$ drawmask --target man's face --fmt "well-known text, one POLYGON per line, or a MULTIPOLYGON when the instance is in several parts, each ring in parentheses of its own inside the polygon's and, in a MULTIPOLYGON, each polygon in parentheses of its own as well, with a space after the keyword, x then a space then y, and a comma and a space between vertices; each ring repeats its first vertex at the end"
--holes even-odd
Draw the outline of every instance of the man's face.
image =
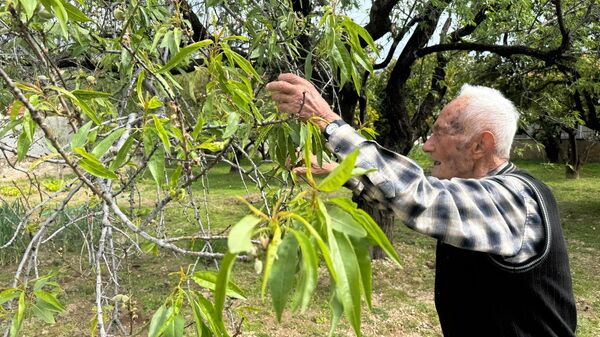
POLYGON ((434 163, 431 173, 431 175, 440 179, 449 179, 454 177, 465 178, 474 178, 474 162, 468 144, 468 138, 465 134, 465 128, 460 119, 460 115, 467 102, 467 98, 459 98, 452 101, 444 107, 433 126, 431 135, 423 146, 423 150, 429 153, 434 163))

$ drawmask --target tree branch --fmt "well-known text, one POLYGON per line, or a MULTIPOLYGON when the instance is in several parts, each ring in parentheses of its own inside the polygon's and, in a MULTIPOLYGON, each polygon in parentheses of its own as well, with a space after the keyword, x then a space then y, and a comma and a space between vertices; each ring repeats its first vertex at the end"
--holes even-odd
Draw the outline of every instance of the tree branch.
POLYGON ((208 31, 200 21, 197 15, 194 13, 192 8, 186 0, 179 0, 180 8, 182 12, 184 19, 189 21, 192 27, 193 32, 192 39, 195 43, 196 42, 210 38, 208 31))
POLYGON ((392 22, 390 18, 390 14, 392 9, 400 0, 376 0, 372 2, 372 6, 369 15, 370 19, 368 24, 364 28, 367 30, 374 40, 376 40, 380 38, 388 32, 391 31, 392 26, 392 22))
POLYGON ((405 35, 414 25, 423 20, 423 17, 419 16, 420 17, 415 17, 406 25, 402 29, 402 30, 395 35, 393 42, 384 61, 378 64, 374 64, 373 69, 377 70, 379 69, 383 69, 388 66, 392 59, 397 47, 399 43, 404 37, 405 35))
POLYGON ((489 52, 497 54, 501 56, 508 57, 515 55, 521 55, 530 56, 547 62, 553 64, 557 62, 557 54, 558 49, 546 50, 547 51, 532 48, 520 45, 514 46, 487 44, 468 42, 457 42, 451 43, 439 44, 419 49, 414 53, 418 57, 422 57, 433 53, 454 50, 472 51, 481 52, 489 52))
POLYGON ((561 4, 561 0, 552 0, 553 4, 554 4, 556 9, 556 13, 559 29, 561 33, 562 38, 560 47, 556 51, 558 54, 562 53, 568 49, 570 44, 570 35, 564 24, 563 13, 561 4))

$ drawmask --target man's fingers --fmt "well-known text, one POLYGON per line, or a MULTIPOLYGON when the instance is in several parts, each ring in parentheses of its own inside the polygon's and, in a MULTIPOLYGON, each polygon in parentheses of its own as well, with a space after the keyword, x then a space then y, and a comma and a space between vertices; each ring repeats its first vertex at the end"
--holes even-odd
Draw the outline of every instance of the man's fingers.
POLYGON ((278 106, 280 111, 290 114, 294 114, 294 115, 298 113, 299 107, 297 103, 280 103, 278 106))
POLYGON ((291 103, 295 102, 294 98, 293 96, 288 94, 284 94, 278 91, 275 91, 271 96, 271 98, 275 101, 279 103, 291 103))
POLYGON ((312 84, 306 80, 304 78, 294 74, 290 73, 283 73, 278 76, 278 80, 280 81, 284 81, 295 85, 312 86, 312 84))
POLYGON ((272 92, 278 92, 289 95, 293 94, 298 90, 295 85, 285 81, 274 81, 267 84, 267 90, 271 91, 272 92))

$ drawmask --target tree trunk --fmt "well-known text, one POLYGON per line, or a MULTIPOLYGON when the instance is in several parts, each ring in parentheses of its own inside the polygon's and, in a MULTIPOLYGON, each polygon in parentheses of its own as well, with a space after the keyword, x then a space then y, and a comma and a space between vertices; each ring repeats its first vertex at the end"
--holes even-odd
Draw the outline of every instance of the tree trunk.
POLYGON ((561 151, 560 144, 560 133, 558 137, 552 136, 548 136, 543 140, 545 155, 547 160, 551 163, 558 163, 560 160, 560 155, 561 151))
POLYGON ((581 165, 581 162, 578 154, 578 150, 576 136, 576 129, 568 129, 567 132, 569 137, 569 141, 568 160, 565 169, 566 179, 579 179, 579 173, 581 165))
MULTIPOLYGON (((382 210, 375 208, 371 207, 371 205, 361 197, 354 197, 353 200, 358 203, 358 207, 366 211, 380 227, 388 239, 389 241, 393 243, 394 231, 394 227, 395 217, 393 212, 388 210, 382 210)), ((382 259, 386 257, 386 253, 378 246, 373 246, 371 250, 371 256, 373 260, 378 259, 382 259)))

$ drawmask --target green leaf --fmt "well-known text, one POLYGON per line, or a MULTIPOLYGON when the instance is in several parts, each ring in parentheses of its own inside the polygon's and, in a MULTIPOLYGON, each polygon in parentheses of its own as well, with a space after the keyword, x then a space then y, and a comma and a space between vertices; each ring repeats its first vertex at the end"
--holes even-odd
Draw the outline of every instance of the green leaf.
MULTIPOLYGON (((301 222, 311 235, 316 241, 321 251, 321 253, 329 271, 334 281, 338 280, 337 279, 337 275, 335 270, 331 259, 331 255, 327 246, 324 241, 314 227, 303 218, 296 214, 291 214, 290 216, 297 220, 301 222)), ((321 200, 317 198, 317 202, 322 206, 324 210, 318 209, 319 212, 327 212, 321 200)))
POLYGON ((232 268, 236 260, 237 254, 226 253, 221 262, 220 269, 218 274, 216 288, 214 292, 214 305, 216 316, 217 321, 223 321, 223 310, 225 301, 226 291, 228 287, 230 277, 232 268))
POLYGON ((86 90, 76 89, 78 90, 73 90, 71 93, 76 97, 81 100, 85 100, 97 98, 103 98, 110 97, 113 95, 110 93, 108 93, 90 90, 86 90))
POLYGON ((25 12, 27 19, 33 18, 32 17, 33 13, 35 10, 37 6, 38 2, 37 0, 18 0, 25 12))
POLYGON ((0 132, 0 139, 4 138, 5 135, 9 132, 14 130, 15 126, 21 123, 21 121, 19 120, 11 120, 9 123, 4 126, 0 132))
POLYGON ((159 246, 153 242, 147 241, 146 241, 141 244, 141 250, 146 253, 151 253, 155 256, 158 256, 158 248, 159 246))
POLYGON ((51 273, 44 276, 37 278, 34 284, 33 289, 35 291, 42 289, 46 285, 55 287, 59 287, 59 285, 55 282, 50 281, 48 280, 52 278, 57 275, 55 273, 51 273))
POLYGON ((261 219, 252 215, 247 215, 233 226, 229 233, 228 238, 228 244, 229 252, 236 254, 244 252, 248 252, 252 250, 253 246, 251 239, 254 231, 254 227, 260 223, 261 219))
POLYGON ((117 154, 109 166, 110 170, 114 171, 115 170, 121 167, 125 161, 134 142, 134 138, 131 134, 130 136, 119 150, 117 154))
MULTIPOLYGON (((77 100, 77 97, 76 97, 69 91, 62 87, 53 85, 50 85, 47 87, 57 92, 66 96, 70 99, 73 100, 77 100)), ((52 0, 47 0, 50 1, 52 0)))
POLYGON ((358 155, 358 148, 351 153, 330 173, 327 176, 318 186, 319 190, 326 192, 334 191, 342 187, 347 181, 351 177, 353 169, 355 165, 356 159, 358 155))
POLYGON ((54 312, 45 308, 42 301, 37 301, 36 303, 32 304, 32 310, 34 315, 43 321, 49 324, 54 324, 55 322, 54 316, 54 312))
POLYGON ((360 52, 356 51, 354 54, 354 58, 357 63, 364 69, 372 73, 373 71, 373 66, 365 52, 360 52))
POLYGON ((163 304, 155 313, 152 318, 150 324, 148 332, 148 337, 158 337, 161 330, 163 330, 165 324, 170 313, 170 307, 168 310, 163 304))
MULTIPOLYGON (((340 39, 336 39, 335 42, 336 48, 339 53, 341 60, 337 60, 340 71, 341 80, 342 86, 348 79, 348 78, 352 77, 352 73, 355 68, 351 57, 344 43, 340 39)), ((357 88, 355 82, 355 88, 356 92, 360 92, 360 81, 357 88)))
POLYGON ((19 136, 18 138, 17 145, 17 159, 18 161, 22 161, 25 157, 28 151, 31 144, 31 142, 26 132, 22 132, 19 136))
POLYGON ((334 203, 351 214, 355 220, 363 226, 372 240, 383 249, 390 258, 399 265, 400 263, 400 259, 397 253, 385 234, 369 215, 363 209, 358 209, 355 203, 348 199, 344 198, 331 198, 330 201, 334 203))
POLYGON ((360 270, 361 279, 361 283, 365 299, 370 310, 372 310, 372 279, 371 258, 368 245, 368 241, 364 239, 358 240, 351 240, 352 244, 354 248, 360 270))
POLYGON ((289 229, 295 236, 299 244, 301 250, 302 256, 301 272, 293 302, 293 308, 295 309, 299 307, 302 313, 305 311, 316 288, 318 275, 318 258, 316 250, 307 235, 300 231, 289 229))
POLYGON ((137 79, 136 90, 137 95, 140 103, 142 106, 145 106, 145 101, 142 90, 143 81, 145 76, 145 72, 142 70, 139 74, 137 79))
POLYGON ((89 173, 97 177, 109 179, 118 179, 117 175, 113 172, 104 166, 94 155, 86 152, 84 148, 78 147, 73 150, 83 157, 78 163, 79 166, 89 173))
POLYGON ((366 169, 358 167, 356 167, 352 170, 351 177, 356 177, 361 176, 367 174, 371 172, 377 171, 378 170, 374 168, 366 169))
POLYGON ((212 138, 208 140, 195 147, 195 148, 200 149, 204 149, 213 152, 217 152, 223 150, 226 144, 226 142, 220 141, 215 141, 214 142, 212 138))
POLYGON ((102 124, 100 120, 96 114, 89 106, 85 101, 74 98, 76 99, 72 99, 72 102, 80 108, 82 112, 92 120, 95 124, 99 126, 102 124))
POLYGON ((59 157, 60 155, 59 153, 54 152, 47 155, 42 156, 35 160, 31 162, 30 166, 29 164, 28 172, 33 172, 34 169, 41 164, 55 157, 59 157))
POLYGON ((169 153, 171 152, 171 146, 167 132, 163 125, 161 120, 154 114, 152 116, 157 133, 163 144, 166 152, 169 153))
POLYGON ((361 238, 365 237, 367 233, 363 226, 356 221, 351 214, 337 207, 334 207, 328 210, 331 218, 331 225, 336 231, 347 234, 354 237, 361 238))
MULTIPOLYGON (((218 276, 215 272, 209 271, 200 271, 194 273, 191 277, 194 282, 200 286, 207 289, 214 291, 216 287, 218 276)), ((226 296, 235 298, 245 300, 246 298, 242 291, 233 281, 229 280, 226 291, 226 296)))
POLYGON ((125 48, 124 47, 121 51, 120 58, 119 62, 117 63, 119 68, 120 74, 122 78, 131 76, 133 72, 133 63, 132 65, 133 58, 130 52, 125 48))
POLYGON ((154 153, 152 157, 148 163, 148 167, 150 171, 152 176, 156 183, 158 187, 162 186, 164 180, 165 160, 165 153, 163 147, 159 147, 154 153))
POLYGON ((214 42, 209 39, 190 44, 183 48, 166 63, 157 73, 164 73, 173 68, 183 61, 185 58, 199 49, 208 45, 212 44, 214 42))
MULTIPOLYGON (((161 187, 163 183, 165 176, 165 156, 164 147, 160 145, 156 150, 148 162, 148 168, 154 179, 156 186, 161 187)), ((156 129, 147 127, 143 129, 144 151, 148 157, 152 152, 156 143, 158 136, 156 136, 156 129)))
POLYGON ((98 158, 102 157, 106 152, 113 144, 123 133, 126 130, 123 128, 119 128, 121 129, 117 129, 106 137, 96 145, 92 151, 92 154, 98 158))
POLYGON ((273 232, 271 241, 268 246, 263 271, 263 277, 261 289, 261 298, 264 302, 264 298, 267 285, 272 266, 276 257, 278 248, 281 242, 281 231, 279 226, 275 226, 273 232))
POLYGON ((164 331, 163 334, 164 337, 182 337, 183 335, 185 324, 185 320, 181 314, 178 314, 167 327, 164 331))
POLYGON ((64 306, 56 299, 56 295, 52 294, 40 289, 35 291, 34 290, 34 294, 38 299, 42 300, 50 305, 51 310, 53 310, 57 312, 61 312, 64 310, 64 306))
POLYGON ((177 187, 179 179, 180 178, 182 173, 183 173, 183 165, 179 164, 178 164, 175 169, 172 173, 169 179, 170 188, 173 189, 174 189, 177 187))
POLYGON ((62 31, 64 37, 68 39, 68 27, 67 23, 68 19, 68 14, 61 0, 50 0, 51 2, 51 7, 58 21, 62 31))
POLYGON ((331 46, 331 55, 330 53, 331 62, 338 68, 340 76, 340 85, 343 86, 347 82, 349 75, 348 71, 346 67, 342 53, 346 52, 345 47, 340 43, 338 38, 334 38, 334 42, 331 46))
POLYGON ((330 302, 330 306, 332 315, 331 322, 330 330, 328 334, 329 337, 332 337, 344 311, 343 306, 341 302, 338 297, 337 292, 335 287, 333 287, 330 302))
POLYGON ((213 7, 219 5, 224 1, 222 0, 207 0, 207 2, 206 6, 209 7, 213 7))
POLYGON ((17 337, 20 331, 26 307, 25 300, 25 292, 21 291, 19 296, 17 312, 15 314, 12 320, 10 328, 10 337, 17 337))
MULTIPOLYGON (((192 137, 195 141, 198 137, 198 136, 203 129, 203 128, 205 124, 205 120, 202 118, 198 118, 191 134, 192 137)), ((205 105, 207 105, 209 100, 208 101, 208 97, 206 101, 205 100, 205 105)))
MULTIPOLYGON (((312 147, 312 137, 311 128, 308 124, 304 130, 306 134, 304 141, 305 141, 303 150, 304 162, 307 163, 311 163, 312 147)), ((311 165, 306 164, 306 176, 307 180, 311 186, 315 185, 313 176, 312 175, 311 165)))
MULTIPOLYGON (((204 322, 204 316, 203 312, 198 301, 195 296, 190 293, 192 292, 186 292, 187 297, 189 302, 192 309, 192 313, 194 318, 195 324, 196 337, 209 336, 211 332, 204 322)), ((198 293, 199 296, 203 296, 202 295, 198 293)))
POLYGON ((163 104, 159 99, 157 96, 153 96, 147 103, 146 109, 153 110, 163 106, 163 104))
POLYGON ((16 82, 15 85, 20 89, 24 91, 27 91, 32 92, 39 95, 43 95, 44 94, 43 92, 37 85, 24 82, 16 82))
POLYGON ((236 112, 231 112, 228 117, 227 126, 223 134, 223 139, 227 139, 234 135, 237 130, 239 126, 240 117, 239 114, 235 113, 236 112))
POLYGON ((90 121, 81 127, 80 127, 71 139, 70 144, 72 149, 83 146, 87 143, 89 131, 92 125, 92 121, 90 121))
POLYGON ((304 67, 304 78, 309 81, 312 79, 313 64, 312 63, 313 53, 311 52, 309 52, 306 57, 304 67))
MULTIPOLYGON (((318 165, 322 166, 323 164, 324 145, 324 141, 320 128, 315 124, 310 123, 306 126, 312 129, 312 135, 313 137, 312 142, 312 146, 313 152, 317 158, 318 165)), ((293 152, 293 148, 289 150, 293 152)))
POLYGON ((284 238, 278 248, 277 253, 277 257, 273 263, 272 269, 269 275, 269 287, 271 294, 274 310, 275 310, 278 322, 281 322, 281 316, 288 299, 290 293, 293 287, 298 259, 298 242, 294 235, 288 234, 284 238))
POLYGON ((379 51, 376 47, 373 39, 365 28, 359 25, 350 18, 346 17, 343 22, 347 29, 350 34, 354 35, 358 34, 369 46, 373 51, 377 53, 379 51))
POLYGON ((96 332, 98 328, 98 321, 96 315, 94 315, 94 317, 90 322, 90 335, 91 337, 95 337, 96 336, 96 332))
POLYGON ((197 326, 197 336, 200 337, 204 336, 209 337, 216 335, 216 334, 211 331, 207 325, 202 322, 198 323, 201 325, 197 326))
POLYGON ((26 114, 22 124, 23 129, 23 133, 25 133, 30 143, 33 143, 35 134, 35 130, 37 125, 29 115, 30 114, 26 114))
POLYGON ((196 291, 193 291, 192 301, 192 307, 196 321, 203 319, 208 322, 208 329, 210 330, 210 334, 206 334, 207 330, 202 327, 202 336, 213 337, 211 336, 226 337, 228 336, 228 334, 222 319, 218 319, 214 308, 212 303, 208 300, 200 293, 196 291))
POLYGON ((71 4, 67 1, 62 0, 62 3, 70 20, 78 22, 86 22, 91 20, 83 13, 83 12, 73 5, 71 4))
POLYGON ((1 292, 0 293, 0 305, 4 304, 5 302, 10 301, 19 296, 20 294, 20 290, 16 288, 8 288, 10 289, 6 289, 1 292))
POLYGON ((334 266, 338 275, 338 280, 336 283, 336 289, 337 295, 344 308, 344 312, 354 330, 356 335, 360 337, 361 333, 360 328, 361 320, 360 322, 361 309, 360 305, 361 293, 360 271, 357 259, 351 243, 348 237, 345 234, 329 229, 329 244, 334 266))
POLYGON ((171 30, 173 33, 173 38, 169 40, 169 50, 171 55, 178 53, 180 50, 182 31, 179 27, 176 26, 171 28, 171 30))
POLYGON ((246 59, 232 50, 230 49, 228 45, 223 45, 223 49, 228 59, 233 63, 237 64, 247 75, 256 79, 260 81, 260 76, 252 66, 250 62, 246 59))

